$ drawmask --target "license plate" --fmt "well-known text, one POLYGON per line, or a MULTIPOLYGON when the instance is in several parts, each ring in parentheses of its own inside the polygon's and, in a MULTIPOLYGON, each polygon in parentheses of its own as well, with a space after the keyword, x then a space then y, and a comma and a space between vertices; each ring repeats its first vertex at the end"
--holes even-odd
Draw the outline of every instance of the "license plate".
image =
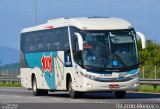
POLYGON ((112 74, 101 74, 100 77, 103 78, 112 78, 112 74))
POLYGON ((119 85, 117 84, 110 84, 109 87, 111 89, 115 89, 119 88, 119 85))

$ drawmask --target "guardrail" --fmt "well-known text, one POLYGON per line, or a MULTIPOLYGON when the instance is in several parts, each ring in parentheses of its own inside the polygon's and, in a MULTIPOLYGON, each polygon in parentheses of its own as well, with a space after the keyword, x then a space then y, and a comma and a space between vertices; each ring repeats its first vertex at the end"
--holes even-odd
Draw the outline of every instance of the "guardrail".
POLYGON ((160 85, 160 79, 155 79, 143 78, 145 79, 140 79, 140 84, 142 84, 153 85, 153 86, 156 90, 157 85, 160 85))
POLYGON ((7 77, 8 78, 0 77, 0 82, 3 82, 5 85, 6 82, 10 82, 14 84, 16 82, 20 82, 22 80, 19 78, 7 77))
MULTIPOLYGON (((160 79, 152 79, 146 78, 144 79, 140 79, 140 84, 154 85, 153 86, 156 90, 157 85, 160 85, 160 79)), ((5 84, 7 82, 12 82, 14 84, 16 82, 20 82, 21 81, 20 78, 14 78, 10 77, 4 78, 5 77, 0 77, 0 82, 3 82, 5 84)))

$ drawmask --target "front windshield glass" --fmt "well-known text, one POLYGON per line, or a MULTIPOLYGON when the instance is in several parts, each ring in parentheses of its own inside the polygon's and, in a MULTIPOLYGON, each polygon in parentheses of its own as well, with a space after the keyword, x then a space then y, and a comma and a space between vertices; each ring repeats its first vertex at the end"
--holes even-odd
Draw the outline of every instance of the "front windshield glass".
POLYGON ((87 68, 105 69, 117 69, 131 67, 138 64, 137 49, 136 44, 136 40, 135 35, 133 30, 124 30, 122 31, 84 31, 82 32, 83 42, 84 40, 83 48, 84 46, 83 55, 83 65, 87 68))

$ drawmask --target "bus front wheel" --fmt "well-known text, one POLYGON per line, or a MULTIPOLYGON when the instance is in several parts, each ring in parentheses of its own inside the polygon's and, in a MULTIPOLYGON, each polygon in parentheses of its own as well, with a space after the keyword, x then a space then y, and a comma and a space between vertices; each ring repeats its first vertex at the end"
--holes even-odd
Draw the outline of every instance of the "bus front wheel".
POLYGON ((70 79, 68 87, 69 91, 69 94, 70 98, 75 99, 73 98, 77 98, 83 96, 84 93, 82 92, 78 92, 73 90, 73 84, 72 79, 70 79))
POLYGON ((48 94, 48 90, 41 90, 37 88, 37 83, 35 75, 32 80, 32 85, 33 95, 37 96, 42 95, 47 95, 48 94))
POLYGON ((115 91, 115 97, 118 98, 125 98, 126 92, 127 91, 115 91))

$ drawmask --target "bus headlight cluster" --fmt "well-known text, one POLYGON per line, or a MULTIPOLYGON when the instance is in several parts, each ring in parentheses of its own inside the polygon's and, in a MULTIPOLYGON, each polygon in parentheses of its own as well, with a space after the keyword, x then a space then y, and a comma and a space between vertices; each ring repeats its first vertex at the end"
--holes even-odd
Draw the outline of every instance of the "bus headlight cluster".
POLYGON ((87 85, 90 89, 92 86, 92 85, 88 83, 87 84, 87 85))
POLYGON ((133 78, 131 79, 138 78, 139 77, 139 73, 140 72, 136 73, 130 76, 129 78, 133 78))
POLYGON ((113 82, 118 81, 116 82, 128 81, 132 79, 138 78, 139 76, 139 72, 136 73, 127 77, 123 78, 103 78, 97 77, 93 75, 90 75, 86 73, 80 72, 80 74, 84 77, 94 80, 104 82, 108 81, 109 82, 113 82))

